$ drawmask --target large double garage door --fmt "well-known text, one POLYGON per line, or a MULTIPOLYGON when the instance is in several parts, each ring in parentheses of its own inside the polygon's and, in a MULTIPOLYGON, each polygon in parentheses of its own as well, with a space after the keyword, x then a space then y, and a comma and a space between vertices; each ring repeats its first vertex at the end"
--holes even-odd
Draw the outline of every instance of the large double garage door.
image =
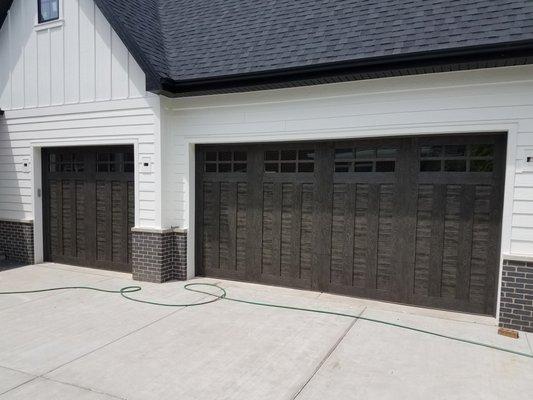
POLYGON ((132 242, 131 229, 134 225, 134 159, 132 146, 124 147, 108 147, 56 148, 43 150, 43 199, 44 221, 44 242, 45 260, 70 264, 122 271, 131 271, 131 246, 132 242))
POLYGON ((199 146, 197 150, 196 211, 196 252, 197 274, 303 288, 425 306, 494 315, 499 261, 506 139, 504 135, 458 135, 394 139, 220 146, 199 146))

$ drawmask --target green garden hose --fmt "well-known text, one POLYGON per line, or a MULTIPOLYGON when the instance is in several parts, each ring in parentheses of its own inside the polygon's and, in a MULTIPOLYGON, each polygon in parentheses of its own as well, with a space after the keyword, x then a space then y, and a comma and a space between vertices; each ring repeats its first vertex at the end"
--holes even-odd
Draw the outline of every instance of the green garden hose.
POLYGON ((482 347, 533 359, 533 354, 521 352, 471 340, 459 338, 430 331, 399 324, 352 314, 283 305, 253 301, 227 297, 226 291, 218 285, 206 283, 191 283, 185 285, 183 289, 212 297, 208 300, 191 303, 163 303, 138 299, 130 296, 130 294, 143 290, 140 286, 130 286, 124 287, 118 290, 109 290, 85 286, 79 286, 59 287, 43 289, 20 291, 0 292, 1 295, 29 294, 55 291, 70 290, 87 290, 107 293, 118 294, 131 301, 158 306, 173 307, 189 307, 205 305, 219 301, 224 300, 256 306, 266 307, 297 311, 329 315, 344 317, 357 320, 361 320, 415 332, 459 342, 482 347), (198 289, 198 287, 216 288, 216 293, 198 289))

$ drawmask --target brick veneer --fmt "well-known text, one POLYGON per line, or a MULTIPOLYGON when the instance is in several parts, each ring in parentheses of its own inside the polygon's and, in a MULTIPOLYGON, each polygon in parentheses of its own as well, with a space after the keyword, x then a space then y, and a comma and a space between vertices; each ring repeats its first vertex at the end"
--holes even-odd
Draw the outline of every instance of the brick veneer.
POLYGON ((33 222, 24 222, 0 220, 0 254, 3 254, 7 259, 30 264, 34 264, 34 245, 33 222))
POLYGON ((132 248, 133 276, 135 280, 161 283, 172 279, 185 280, 187 276, 187 232, 183 230, 168 230, 159 232, 134 230, 132 234, 133 238, 132 248))
POLYGON ((500 308, 500 326, 507 328, 529 332, 533 332, 533 261, 529 262, 524 261, 504 260, 503 264, 502 281, 500 308))

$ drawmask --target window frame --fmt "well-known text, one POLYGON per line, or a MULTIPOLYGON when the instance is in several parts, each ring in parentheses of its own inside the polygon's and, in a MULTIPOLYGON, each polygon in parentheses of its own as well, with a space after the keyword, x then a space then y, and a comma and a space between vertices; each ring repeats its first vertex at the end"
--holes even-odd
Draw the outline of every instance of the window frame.
POLYGON ((57 17, 56 17, 49 19, 44 19, 43 20, 41 11, 42 1, 44 0, 37 0, 37 24, 39 25, 51 23, 61 20, 62 14, 61 15, 62 5, 62 0, 49 0, 52 1, 57 1, 57 5, 58 9, 57 13, 57 17))

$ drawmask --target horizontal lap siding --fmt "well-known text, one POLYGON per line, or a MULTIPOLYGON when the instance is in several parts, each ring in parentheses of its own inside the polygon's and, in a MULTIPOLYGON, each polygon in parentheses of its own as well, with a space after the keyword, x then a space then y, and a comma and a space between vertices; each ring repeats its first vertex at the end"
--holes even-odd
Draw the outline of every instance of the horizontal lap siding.
MULTIPOLYGON (((167 198, 166 213, 169 224, 188 225, 187 211, 189 203, 188 182, 188 143, 285 141, 305 139, 312 140, 346 137, 363 137, 400 134, 430 134, 438 130, 447 133, 461 133, 463 126, 496 126, 495 131, 501 131, 501 126, 515 126, 518 131, 516 147, 507 150, 516 154, 516 167, 522 164, 521 153, 528 148, 533 148, 533 66, 524 66, 483 70, 402 77, 310 87, 204 97, 166 100, 164 113, 166 121, 165 133, 168 146, 165 158, 167 198)), ((506 205, 513 227, 504 247, 517 254, 533 255, 533 172, 515 173, 511 183, 515 190, 515 203, 506 205)), ((386 281, 386 264, 381 262, 382 279, 386 281)))
MULTIPOLYGON (((74 147, 82 141, 91 140, 95 146, 107 140, 125 142, 138 142, 138 157, 149 156, 153 159, 156 153, 155 136, 157 122, 151 109, 145 103, 143 108, 139 108, 141 101, 137 99, 132 105, 134 111, 138 115, 120 117, 110 110, 108 118, 105 112, 94 112, 94 117, 90 118, 92 113, 77 113, 69 114, 69 120, 64 119, 69 106, 60 107, 63 114, 46 116, 39 118, 10 118, 16 111, 6 113, 7 120, 0 122, 0 219, 13 219, 32 220, 32 194, 31 185, 32 173, 24 172, 23 165, 24 160, 31 159, 31 141, 69 141, 74 147), (90 135, 80 135, 79 132, 91 131, 90 135), (71 122, 77 120, 77 129, 73 128, 71 122), (40 131, 41 127, 51 127, 40 131)), ((154 194, 156 178, 153 172, 149 174, 139 174, 139 222, 140 226, 155 226, 156 198, 154 194)))

